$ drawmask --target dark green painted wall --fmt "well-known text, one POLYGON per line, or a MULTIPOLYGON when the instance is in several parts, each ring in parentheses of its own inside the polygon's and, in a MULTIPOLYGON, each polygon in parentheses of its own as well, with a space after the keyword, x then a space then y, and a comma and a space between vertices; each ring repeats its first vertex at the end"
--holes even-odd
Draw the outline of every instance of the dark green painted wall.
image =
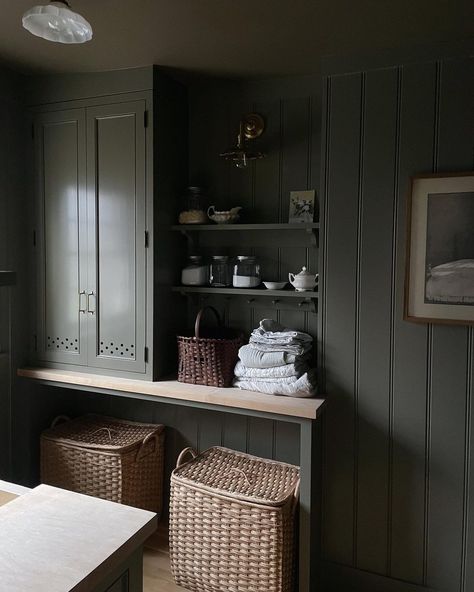
MULTIPOLYGON (((189 182, 203 187, 207 193, 209 203, 223 210, 239 205, 244 207, 241 214, 243 222, 288 222, 289 194, 290 190, 315 189, 319 200, 321 101, 321 78, 316 76, 292 79, 240 82, 207 80, 190 86, 188 94, 190 103, 189 182), (265 118, 266 128, 264 134, 250 147, 264 151, 265 159, 250 163, 247 169, 238 169, 231 163, 219 158, 219 154, 235 145, 240 117, 251 111, 259 112, 265 118)), ((304 232, 269 232, 247 233, 202 233, 199 252, 205 255, 225 253, 232 256, 251 254, 257 255, 262 267, 263 280, 288 281, 288 272, 298 272, 304 264, 313 272, 318 271, 318 252, 304 232)), ((193 321, 197 306, 211 303, 226 314, 227 322, 244 330, 248 334, 264 317, 275 318, 285 324, 317 335, 317 317, 305 303, 282 300, 209 297, 190 307, 189 322, 193 321)))
POLYGON ((26 288, 28 275, 25 251, 25 235, 27 231, 28 210, 25 206, 24 170, 22 164, 24 160, 24 128, 21 103, 21 79, 13 73, 5 70, 0 70, 0 264, 0 269, 17 271, 17 286, 10 288, 0 288, 0 475, 5 477, 9 475, 11 432, 11 389, 15 382, 13 367, 23 359, 28 313, 25 306, 26 288))
POLYGON ((465 326, 416 325, 402 320, 405 264, 406 206, 410 174, 474 169, 474 61, 466 57, 426 61, 331 75, 326 78, 324 146, 325 232, 322 342, 330 402, 326 418, 326 445, 324 467, 323 551, 326 562, 326 590, 405 591, 428 589, 449 592, 467 592, 474 589, 474 509, 472 400, 474 379, 474 330, 465 326))

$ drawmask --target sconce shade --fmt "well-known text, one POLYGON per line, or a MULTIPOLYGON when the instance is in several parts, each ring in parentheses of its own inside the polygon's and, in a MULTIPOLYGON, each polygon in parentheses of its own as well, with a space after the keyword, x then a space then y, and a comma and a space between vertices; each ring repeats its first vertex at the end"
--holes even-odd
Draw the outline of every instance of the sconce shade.
POLYGON ((46 5, 39 5, 35 6, 24 13, 22 20, 23 27, 34 35, 53 42, 68 44, 78 44, 86 42, 92 39, 92 27, 82 16, 72 11, 66 2, 58 1, 53 1, 46 5))

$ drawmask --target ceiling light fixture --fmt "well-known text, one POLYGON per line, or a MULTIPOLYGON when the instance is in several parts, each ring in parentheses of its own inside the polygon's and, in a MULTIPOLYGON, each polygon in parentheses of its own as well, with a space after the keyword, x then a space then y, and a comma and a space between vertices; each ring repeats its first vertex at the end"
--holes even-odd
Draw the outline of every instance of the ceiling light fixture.
POLYGON ((22 23, 24 28, 34 35, 53 42, 68 44, 77 44, 86 42, 92 39, 92 27, 81 15, 72 11, 66 0, 52 1, 46 5, 38 5, 25 12, 22 19, 22 23))

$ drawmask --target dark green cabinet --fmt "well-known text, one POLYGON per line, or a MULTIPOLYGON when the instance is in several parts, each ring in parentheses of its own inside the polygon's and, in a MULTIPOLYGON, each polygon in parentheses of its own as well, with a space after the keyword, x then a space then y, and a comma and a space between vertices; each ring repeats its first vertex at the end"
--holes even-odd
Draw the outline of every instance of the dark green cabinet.
POLYGON ((146 204, 145 129, 145 101, 136 101, 87 109, 87 173, 88 273, 89 278, 87 297, 89 305, 88 324, 88 365, 103 368, 145 372, 146 281, 145 208, 146 204))
POLYGON ((46 361, 141 373, 145 372, 145 283, 146 267, 145 234, 146 178, 145 103, 138 101, 38 114, 35 121, 36 167, 39 199, 38 250, 39 321, 38 328, 38 357, 46 361))
POLYGON ((36 175, 35 182, 38 198, 36 233, 38 298, 36 347, 38 359, 79 365, 87 365, 87 328, 86 307, 88 283, 87 260, 86 162, 86 139, 85 112, 82 108, 39 114, 35 121, 35 147, 36 175))
MULTIPOLYGON (((143 83, 151 89, 71 100, 59 101, 32 107, 34 126, 34 173, 37 210, 35 215, 36 255, 36 319, 34 333, 36 363, 52 367, 150 379, 173 372, 175 361, 175 334, 183 315, 171 292, 178 271, 179 239, 170 231, 180 205, 176 197, 186 184, 186 100, 180 85, 163 77, 153 69, 143 69, 143 83)), ((92 78, 82 74, 77 81, 78 94, 85 93, 92 78)), ((121 87, 121 79, 114 77, 114 92, 121 87)))

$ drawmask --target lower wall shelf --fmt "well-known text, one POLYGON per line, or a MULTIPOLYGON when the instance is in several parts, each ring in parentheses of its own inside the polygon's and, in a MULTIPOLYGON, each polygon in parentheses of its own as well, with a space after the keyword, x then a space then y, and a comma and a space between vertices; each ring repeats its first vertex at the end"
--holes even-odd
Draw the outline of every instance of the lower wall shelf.
POLYGON ((87 390, 111 391, 141 395, 145 398, 181 403, 190 402, 208 407, 215 406, 231 409, 239 409, 246 410, 251 416, 252 412, 306 419, 318 419, 325 402, 325 398, 296 398, 264 394, 251 391, 246 391, 235 388, 219 388, 182 383, 175 380, 165 380, 156 382, 119 378, 82 372, 77 372, 48 368, 22 368, 17 371, 19 376, 65 387, 75 385, 87 390))

